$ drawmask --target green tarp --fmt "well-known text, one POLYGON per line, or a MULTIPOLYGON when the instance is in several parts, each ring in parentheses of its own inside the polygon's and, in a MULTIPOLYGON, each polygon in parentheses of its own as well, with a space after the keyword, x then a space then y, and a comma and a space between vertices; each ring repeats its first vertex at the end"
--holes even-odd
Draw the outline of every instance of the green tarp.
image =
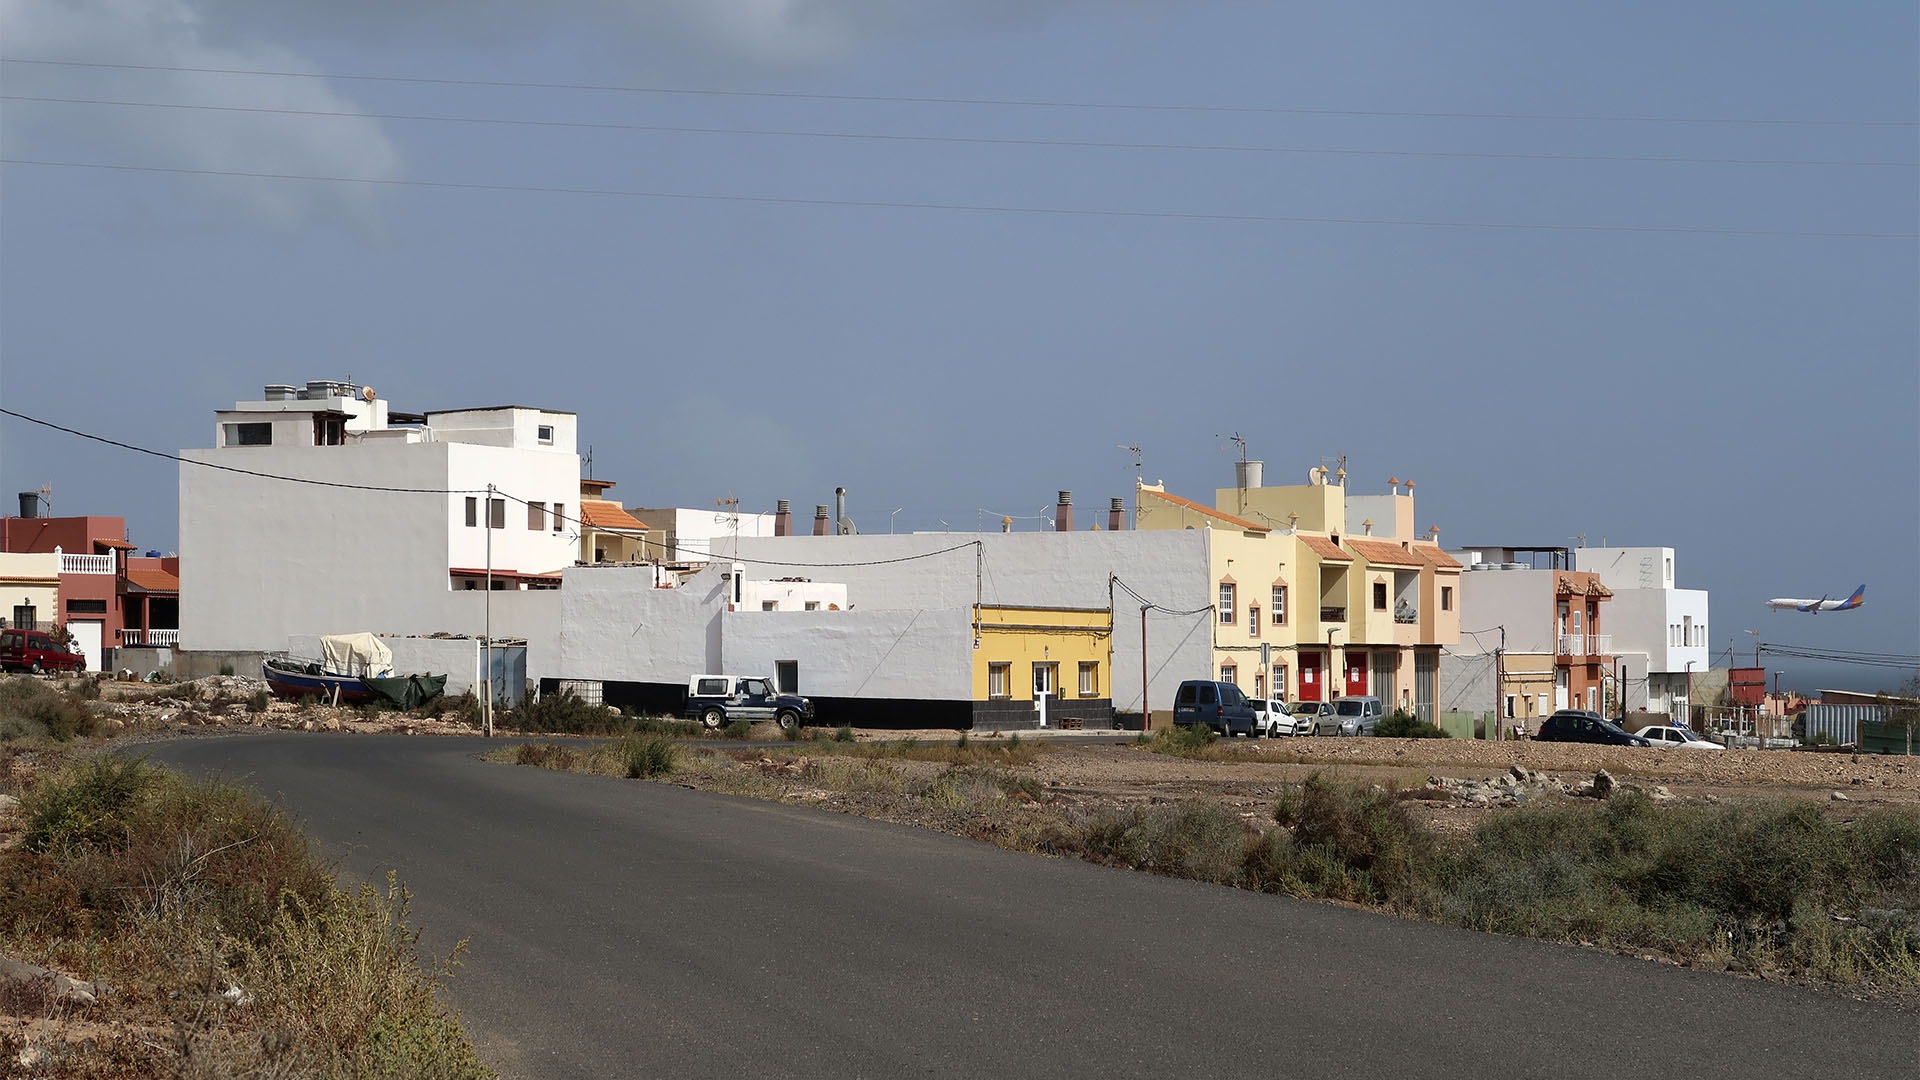
POLYGON ((440 696, 443 692, 447 675, 409 675, 396 677, 362 677, 361 682, 375 693, 403 709, 410 709, 440 696))

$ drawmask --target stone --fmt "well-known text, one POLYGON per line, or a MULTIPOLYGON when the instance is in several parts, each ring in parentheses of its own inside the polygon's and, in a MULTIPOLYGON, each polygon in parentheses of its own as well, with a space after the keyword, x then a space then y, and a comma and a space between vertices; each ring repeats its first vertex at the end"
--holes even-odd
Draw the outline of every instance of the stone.
POLYGON ((1841 791, 1836 790, 1831 793, 1831 801, 1850 801, 1849 797, 1841 791))
POLYGON ((10 795, 0 794, 0 813, 4 813, 12 811, 20 805, 20 799, 10 795))
POLYGON ((1614 778, 1604 768, 1595 773, 1592 783, 1592 793, 1594 798, 1605 799, 1611 795, 1616 786, 1614 778))

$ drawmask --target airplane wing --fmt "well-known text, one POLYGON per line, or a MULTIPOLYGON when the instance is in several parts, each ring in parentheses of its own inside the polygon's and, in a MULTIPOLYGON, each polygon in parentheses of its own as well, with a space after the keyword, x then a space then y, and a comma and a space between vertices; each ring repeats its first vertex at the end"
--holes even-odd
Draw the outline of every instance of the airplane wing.
POLYGON ((1796 609, 1802 612, 1817 614, 1821 611, 1828 600, 1828 595, 1824 595, 1818 600, 1809 602, 1796 609))

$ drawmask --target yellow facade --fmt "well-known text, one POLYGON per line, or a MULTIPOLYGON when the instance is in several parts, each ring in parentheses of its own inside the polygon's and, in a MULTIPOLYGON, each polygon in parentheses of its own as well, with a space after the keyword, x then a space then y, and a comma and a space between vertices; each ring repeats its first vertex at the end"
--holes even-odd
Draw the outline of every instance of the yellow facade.
POLYGON ((12 626, 16 610, 33 609, 35 622, 50 624, 59 619, 59 576, 60 554, 50 553, 0 553, 0 618, 12 626))
POLYGON ((979 645, 973 657, 973 701, 1030 701, 1044 684, 1051 698, 1065 701, 1111 699, 1112 614, 1107 609, 1091 609, 991 605, 978 607, 979 645))

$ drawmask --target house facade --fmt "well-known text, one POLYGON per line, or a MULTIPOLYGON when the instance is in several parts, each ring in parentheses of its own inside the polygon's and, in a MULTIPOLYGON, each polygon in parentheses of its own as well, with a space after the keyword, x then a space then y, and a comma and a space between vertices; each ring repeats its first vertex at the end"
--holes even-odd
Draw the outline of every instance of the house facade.
POLYGON ((1342 477, 1315 470, 1306 485, 1264 486, 1259 462, 1241 462, 1234 487, 1216 490, 1212 507, 1169 494, 1157 486, 1142 484, 1136 496, 1140 529, 1195 531, 1207 537, 1213 611, 1213 673, 1252 695, 1316 702, 1346 695, 1378 695, 1385 706, 1434 720, 1440 650, 1459 640, 1458 565, 1431 538, 1414 534, 1413 497, 1398 490, 1383 496, 1350 496, 1342 477))
POLYGON ((122 600, 128 556, 134 547, 127 540, 124 518, 104 516, 38 517, 37 503, 22 497, 23 516, 0 519, 0 550, 18 554, 51 554, 57 556, 58 592, 57 605, 49 606, 11 604, 6 614, 11 618, 24 618, 26 613, 12 608, 34 607, 33 619, 44 624, 63 623, 74 639, 74 648, 86 656, 89 669, 99 671, 110 666, 125 625, 122 600))
POLYGON ((579 521, 571 526, 579 535, 578 561, 583 563, 636 562, 647 558, 645 547, 647 525, 625 510, 618 501, 607 498, 607 490, 616 485, 613 481, 582 479, 580 485, 579 521))
POLYGON ((398 635, 443 632, 550 641, 559 605, 553 590, 576 557, 580 465, 573 414, 516 406, 407 414, 393 412, 371 389, 318 380, 305 386, 269 385, 263 398, 217 412, 211 448, 184 450, 180 478, 180 645, 195 652, 267 652, 287 649, 290 636, 366 631, 398 635))
POLYGON ((1612 594, 1595 573, 1570 570, 1567 549, 1474 547, 1452 552, 1466 569, 1461 576, 1461 618, 1487 631, 1461 643, 1456 652, 1466 659, 1499 652, 1498 688, 1499 718, 1513 726, 1536 727, 1538 718, 1567 707, 1617 714, 1621 691, 1606 614, 1612 594), (1520 559, 1520 555, 1548 556, 1543 568, 1520 559))
POLYGON ((1666 547, 1585 547, 1573 551, 1576 569, 1593 572, 1613 594, 1608 604, 1608 625, 1617 662, 1625 667, 1625 708, 1666 714, 1685 724, 1690 711, 1688 697, 1692 681, 1711 666, 1709 593, 1705 590, 1676 588, 1675 549, 1666 547))

